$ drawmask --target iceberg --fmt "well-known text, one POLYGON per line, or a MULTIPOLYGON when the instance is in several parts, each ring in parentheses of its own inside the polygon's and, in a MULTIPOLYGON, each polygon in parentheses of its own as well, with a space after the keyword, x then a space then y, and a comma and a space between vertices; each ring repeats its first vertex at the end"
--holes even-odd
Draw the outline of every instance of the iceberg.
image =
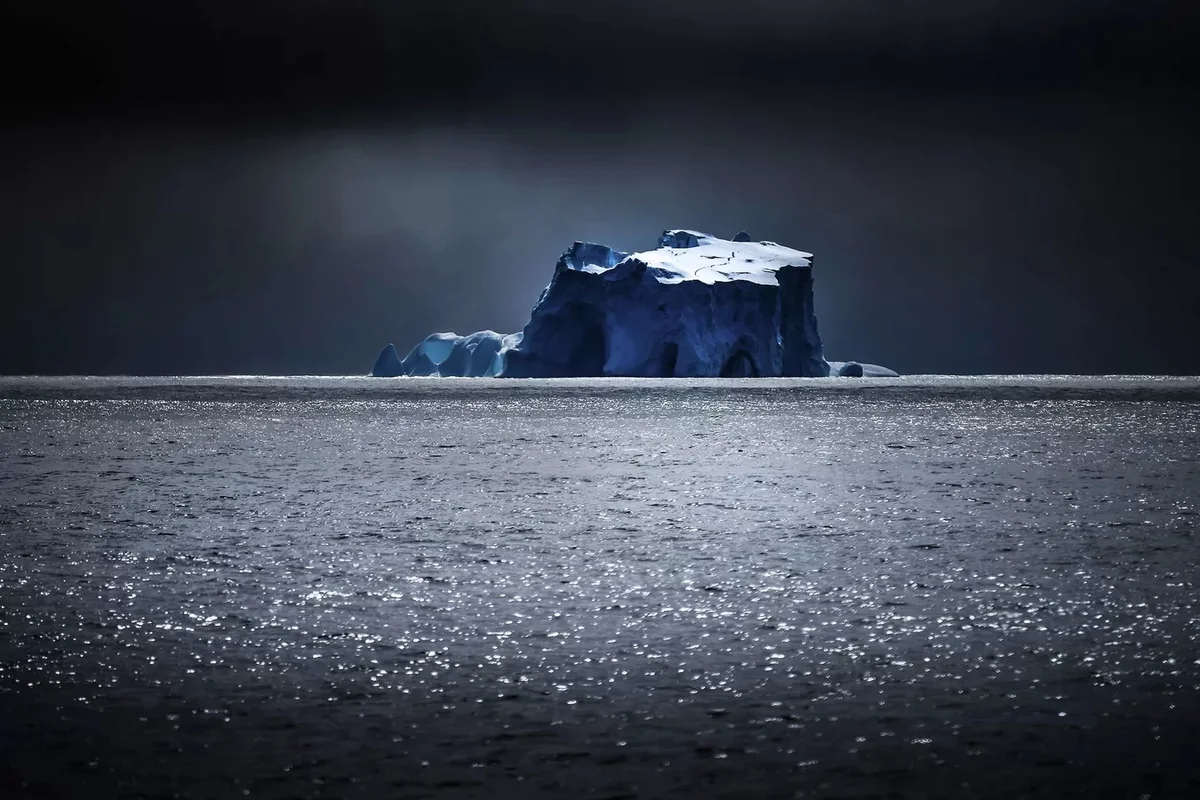
POLYGON ((899 377, 898 373, 886 367, 878 365, 853 361, 846 362, 829 362, 831 375, 839 377, 899 377))
POLYGON ((370 374, 376 377, 421 376, 462 377, 495 377, 502 372, 504 365, 503 354, 520 342, 522 333, 503 335, 486 329, 463 337, 451 332, 434 333, 423 340, 401 360, 393 344, 388 344, 380 353, 370 374))
POLYGON ((826 362, 813 302, 812 254, 767 241, 754 241, 743 231, 729 241, 690 229, 665 230, 656 249, 628 254, 597 243, 575 242, 560 258, 523 331, 507 336, 488 330, 464 336, 435 332, 401 359, 391 343, 379 354, 371 374, 379 377, 412 376, 506 377, 515 378, 624 376, 631 377, 881 377, 898 375, 885 367, 853 361, 826 362))
POLYGON ((396 349, 394 343, 388 343, 378 355, 370 374, 376 377, 396 377, 409 374, 405 369, 396 349))

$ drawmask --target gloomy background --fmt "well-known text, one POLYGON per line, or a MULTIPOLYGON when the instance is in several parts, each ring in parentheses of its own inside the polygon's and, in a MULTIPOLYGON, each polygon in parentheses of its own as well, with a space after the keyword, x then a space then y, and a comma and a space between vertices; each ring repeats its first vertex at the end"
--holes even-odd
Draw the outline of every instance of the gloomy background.
POLYGON ((5 120, 0 135, 0 373, 363 373, 389 340, 404 350, 433 330, 519 330, 561 251, 576 238, 647 250, 664 227, 691 227, 729 236, 739 229, 815 253, 818 311, 829 357, 873 360, 906 372, 1200 373, 1196 224, 1200 170, 1195 3, 1107 0, 902 2, 896 0, 515 2, 302 0, 174 2, 16 2, 0 13, 5 120))

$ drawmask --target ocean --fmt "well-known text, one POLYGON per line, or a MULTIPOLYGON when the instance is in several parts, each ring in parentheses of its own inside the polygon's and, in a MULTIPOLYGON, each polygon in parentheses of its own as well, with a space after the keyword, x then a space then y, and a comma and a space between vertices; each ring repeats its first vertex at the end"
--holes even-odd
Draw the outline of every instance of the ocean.
POLYGON ((1200 780, 1200 378, 999 377, 878 380, 572 380, 293 378, 0 378, 0 797, 185 798, 1196 797, 1200 780))

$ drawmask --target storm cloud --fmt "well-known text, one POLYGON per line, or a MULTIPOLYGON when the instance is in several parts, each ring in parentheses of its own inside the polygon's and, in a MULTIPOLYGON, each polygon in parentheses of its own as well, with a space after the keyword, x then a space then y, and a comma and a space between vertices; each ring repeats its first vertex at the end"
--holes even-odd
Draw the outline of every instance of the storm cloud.
POLYGON ((1200 372, 1194 245, 1197 109, 1189 19, 1169 4, 1066 3, 1054 4, 684 3, 571 5, 530 1, 516 4, 252 3, 227 13, 206 4, 117 4, 71 17, 24 9, 5 28, 62 56, 45 81, 22 80, 31 63, 8 69, 17 117, 0 133, 0 255, 5 271, 2 372, 362 373, 388 340, 404 348, 432 330, 519 330, 561 251, 576 238, 647 249, 664 227, 687 226, 727 236, 740 229, 815 253, 818 310, 829 355, 869 359, 909 372, 1200 372))

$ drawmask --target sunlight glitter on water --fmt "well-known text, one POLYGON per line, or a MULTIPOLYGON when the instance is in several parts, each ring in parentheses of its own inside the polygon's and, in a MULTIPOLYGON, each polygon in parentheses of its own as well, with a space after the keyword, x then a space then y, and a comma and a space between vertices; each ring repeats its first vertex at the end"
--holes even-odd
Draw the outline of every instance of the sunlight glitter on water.
MULTIPOLYGON (((892 768, 919 758, 999 758, 1023 747, 1018 732, 1093 729, 1113 707, 1186 697, 1199 687, 1195 496, 1200 488, 1200 390, 1188 384, 1069 382, 1003 384, 992 395, 978 379, 887 389, 808 390, 692 384, 597 389, 586 383, 506 390, 476 384, 296 382, 151 383, 103 388, 17 386, 1 393, 0 629, 17 657, 0 661, 0 691, 68 713, 76 703, 148 727, 183 749, 211 735, 208 719, 262 742, 309 706, 331 719, 313 741, 327 755, 367 717, 412 759, 436 764, 443 745, 482 765, 514 758, 503 736, 541 743, 551 764, 601 763, 618 740, 677 764, 752 759, 760 769, 845 770, 866 752, 892 768), (544 740, 549 725, 572 740, 544 740)), ((281 773, 283 762, 268 749, 243 774, 251 783, 281 773)), ((365 737, 353 745, 365 765, 375 746, 365 737)), ((193 773, 203 780, 200 761, 161 767, 193 773)), ((288 797, 298 786, 285 781, 272 791, 288 797)))

